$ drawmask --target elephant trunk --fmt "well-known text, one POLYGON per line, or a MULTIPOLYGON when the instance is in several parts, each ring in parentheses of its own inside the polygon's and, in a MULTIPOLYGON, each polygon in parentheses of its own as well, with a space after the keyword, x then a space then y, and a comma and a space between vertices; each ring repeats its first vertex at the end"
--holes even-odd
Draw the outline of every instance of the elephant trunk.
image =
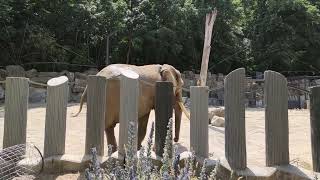
POLYGON ((182 116, 182 111, 186 115, 189 120, 190 118, 190 116, 183 104, 182 101, 182 90, 180 89, 177 94, 174 106, 175 116, 175 136, 174 141, 177 142, 179 141, 180 128, 181 124, 182 116))
POLYGON ((74 115, 72 116, 74 117, 78 116, 80 113, 81 112, 84 100, 86 98, 87 90, 87 86, 86 86, 84 91, 81 97, 80 102, 80 107, 78 113, 77 113, 74 115))

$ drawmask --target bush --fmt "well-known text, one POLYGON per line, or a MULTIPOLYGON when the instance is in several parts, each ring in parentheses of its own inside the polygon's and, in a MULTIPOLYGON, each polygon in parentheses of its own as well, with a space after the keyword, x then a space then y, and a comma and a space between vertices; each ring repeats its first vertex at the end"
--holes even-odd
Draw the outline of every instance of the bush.
MULTIPOLYGON (((165 145, 162 161, 162 165, 160 169, 152 164, 151 159, 151 151, 154 128, 154 123, 152 123, 152 128, 148 138, 148 142, 147 147, 141 147, 139 153, 139 157, 136 157, 133 150, 134 140, 135 134, 133 122, 130 122, 129 125, 128 143, 125 147, 126 157, 126 162, 122 165, 118 162, 107 162, 107 168, 102 169, 97 161, 97 155, 94 147, 91 152, 92 156, 91 162, 89 168, 87 168, 85 172, 85 176, 87 180, 123 179, 138 180, 161 179, 170 180, 177 179, 181 180, 196 179, 204 180, 211 179, 216 179, 217 169, 219 168, 219 164, 216 165, 215 169, 212 170, 210 174, 207 173, 206 168, 207 159, 205 160, 200 172, 199 176, 196 175, 195 170, 196 169, 195 162, 195 157, 194 153, 186 159, 185 164, 183 168, 179 166, 180 155, 177 152, 177 146, 174 147, 172 153, 172 119, 170 119, 168 125, 167 135, 165 145), (171 159, 170 153, 173 154, 171 159)), ((110 158, 111 152, 111 146, 108 149, 108 155, 110 158)))

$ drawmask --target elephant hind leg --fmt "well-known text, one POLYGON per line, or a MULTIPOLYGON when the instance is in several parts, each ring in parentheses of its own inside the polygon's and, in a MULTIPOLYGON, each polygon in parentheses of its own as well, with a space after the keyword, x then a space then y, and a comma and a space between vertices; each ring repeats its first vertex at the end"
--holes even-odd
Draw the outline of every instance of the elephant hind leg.
POLYGON ((150 112, 148 113, 142 117, 140 119, 139 117, 138 124, 138 150, 140 150, 143 139, 145 138, 147 126, 148 125, 148 121, 150 113, 150 112))
POLYGON ((111 128, 106 128, 105 131, 107 139, 107 141, 108 145, 112 145, 112 152, 113 154, 116 150, 117 152, 117 144, 116 139, 114 133, 114 127, 109 127, 111 128))

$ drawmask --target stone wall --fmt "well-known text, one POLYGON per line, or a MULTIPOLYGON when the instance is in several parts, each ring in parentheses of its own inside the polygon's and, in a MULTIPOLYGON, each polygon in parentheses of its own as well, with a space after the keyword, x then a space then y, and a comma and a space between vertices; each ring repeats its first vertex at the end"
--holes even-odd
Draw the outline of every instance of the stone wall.
MULTIPOLYGON (((263 82, 255 81, 260 79, 263 80, 263 73, 257 71, 255 79, 254 81, 251 77, 247 77, 247 86, 245 96, 246 94, 246 107, 264 107, 264 100, 263 82)), ((208 73, 207 81, 207 85, 211 91, 210 90, 209 97, 209 104, 213 106, 224 106, 224 90, 223 88, 225 75, 221 74, 214 74, 208 73)), ((288 106, 290 109, 295 108, 306 108, 309 98, 308 94, 300 91, 289 88, 289 95, 288 106)), ((307 89, 311 86, 320 85, 320 79, 316 79, 319 77, 307 78, 303 77, 292 77, 287 79, 289 86, 297 87, 303 89, 307 89)), ((199 78, 199 74, 195 74, 190 71, 186 71, 182 73, 182 77, 184 82, 184 88, 188 88, 195 85, 199 78)), ((189 97, 189 93, 184 91, 182 96, 189 97)), ((190 103, 188 98, 184 98, 186 105, 190 103)))
MULTIPOLYGON (((26 70, 22 68, 24 67, 11 65, 6 67, 5 69, 0 69, 0 81, 4 81, 8 77, 26 77, 35 82, 40 83, 46 84, 48 80, 52 78, 57 77, 64 75, 68 77, 69 81, 70 90, 69 91, 70 95, 69 96, 69 102, 79 102, 82 93, 86 85, 87 75, 94 75, 99 71, 96 69, 90 69, 84 72, 70 72, 66 71, 58 72, 39 72, 35 69, 26 70)), ((46 100, 46 87, 43 87, 35 85, 30 85, 29 100, 30 103, 44 103, 46 100)), ((3 102, 5 95, 5 85, 0 83, 0 101, 3 102)))
MULTIPOLYGON (((66 71, 58 72, 39 72, 35 69, 26 70, 22 68, 24 67, 11 65, 6 67, 5 69, 0 69, 0 81, 3 81, 7 77, 17 76, 30 78, 31 81, 46 84, 49 79, 63 75, 67 76, 69 80, 70 91, 69 102, 79 102, 82 93, 86 85, 87 75, 95 75, 98 71, 98 69, 89 69, 83 72, 70 72, 66 71)), ((221 74, 211 74, 209 71, 207 79, 207 84, 210 90, 209 95, 209 104, 215 106, 224 106, 224 81, 225 75, 221 74)), ((253 79, 248 77, 246 93, 246 107, 263 107, 263 82, 256 82, 251 80, 253 79)), ((289 88, 289 100, 288 102, 289 108, 298 108, 300 107, 305 108, 309 98, 307 94, 289 88)), ((294 78, 288 78, 288 85, 301 88, 302 89, 306 89, 311 86, 320 85, 320 79, 314 78, 310 80, 310 78, 292 77, 294 78)), ((46 99, 46 88, 34 85, 30 85, 30 94, 29 99, 30 103, 36 103, 40 102, 44 103, 46 99)), ((189 89, 190 86, 195 86, 200 75, 196 74, 191 71, 186 71, 181 74, 184 82, 184 88, 189 89)), ((4 84, 0 84, 0 102, 4 102, 5 92, 5 88, 4 84)), ((187 106, 190 103, 188 98, 190 94, 184 90, 183 95, 187 106)), ((263 79, 263 73, 257 72, 257 79, 263 79)))

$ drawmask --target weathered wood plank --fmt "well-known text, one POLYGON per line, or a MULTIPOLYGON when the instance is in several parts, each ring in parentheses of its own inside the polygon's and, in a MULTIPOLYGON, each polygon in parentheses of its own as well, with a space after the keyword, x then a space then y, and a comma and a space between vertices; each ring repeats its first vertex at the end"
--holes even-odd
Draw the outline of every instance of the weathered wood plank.
POLYGON ((120 121, 119 132, 119 148, 118 153, 121 157, 125 157, 125 151, 124 147, 128 142, 128 131, 129 126, 128 126, 130 121, 134 123, 134 130, 136 134, 133 138, 135 151, 137 151, 137 142, 138 114, 138 110, 139 88, 139 83, 138 79, 139 75, 134 73, 134 72, 129 71, 122 74, 120 78, 120 113, 119 117, 120 121))
POLYGON ((207 73, 208 69, 209 58, 211 49, 211 41, 213 26, 215 22, 217 14, 217 9, 214 9, 210 14, 209 12, 206 16, 205 29, 205 35, 203 51, 201 67, 200 78, 200 84, 197 84, 201 86, 206 86, 207 73))
POLYGON ((162 81, 156 83, 156 87, 155 108, 155 152, 157 156, 162 157, 164 150, 166 136, 168 123, 170 118, 172 118, 173 114, 173 86, 172 82, 166 82, 162 81))
POLYGON ((207 158, 208 156, 209 145, 208 142, 208 87, 206 86, 191 86, 190 89, 191 103, 190 124, 190 149, 195 152, 195 155, 203 158, 207 158))
POLYGON ((311 136, 311 142, 312 152, 313 170, 316 172, 320 172, 320 86, 316 86, 311 88, 310 101, 310 116, 311 136))
POLYGON ((61 76, 59 77, 50 79, 47 83, 47 99, 46 112, 45 127, 44 150, 44 157, 48 157, 56 155, 63 155, 65 152, 65 146, 66 124, 66 120, 67 108, 69 88, 68 83, 68 78, 65 76, 61 76))
POLYGON ((104 154, 104 136, 105 122, 106 100, 106 84, 107 82, 105 77, 93 75, 89 75, 88 78, 87 101, 87 109, 86 132, 85 154, 89 155, 91 148, 96 147, 97 153, 98 155, 103 156, 104 154))
POLYGON ((246 143, 245 122, 245 90, 246 86, 245 69, 241 68, 235 70, 228 75, 225 79, 225 93, 224 97, 225 107, 225 147, 226 157, 228 161, 231 168, 236 169, 245 169, 247 165, 246 143))
POLYGON ((17 77, 6 77, 6 88, 5 105, 4 126, 3 149, 14 145, 21 144, 25 144, 26 142, 27 115, 28 104, 29 90, 29 84, 27 78, 17 77))
POLYGON ((266 143, 266 166, 285 165, 289 163, 289 145, 288 114, 288 92, 287 81, 285 77, 279 73, 272 71, 266 71, 264 75, 265 79, 264 95, 265 101, 265 121, 266 143))

